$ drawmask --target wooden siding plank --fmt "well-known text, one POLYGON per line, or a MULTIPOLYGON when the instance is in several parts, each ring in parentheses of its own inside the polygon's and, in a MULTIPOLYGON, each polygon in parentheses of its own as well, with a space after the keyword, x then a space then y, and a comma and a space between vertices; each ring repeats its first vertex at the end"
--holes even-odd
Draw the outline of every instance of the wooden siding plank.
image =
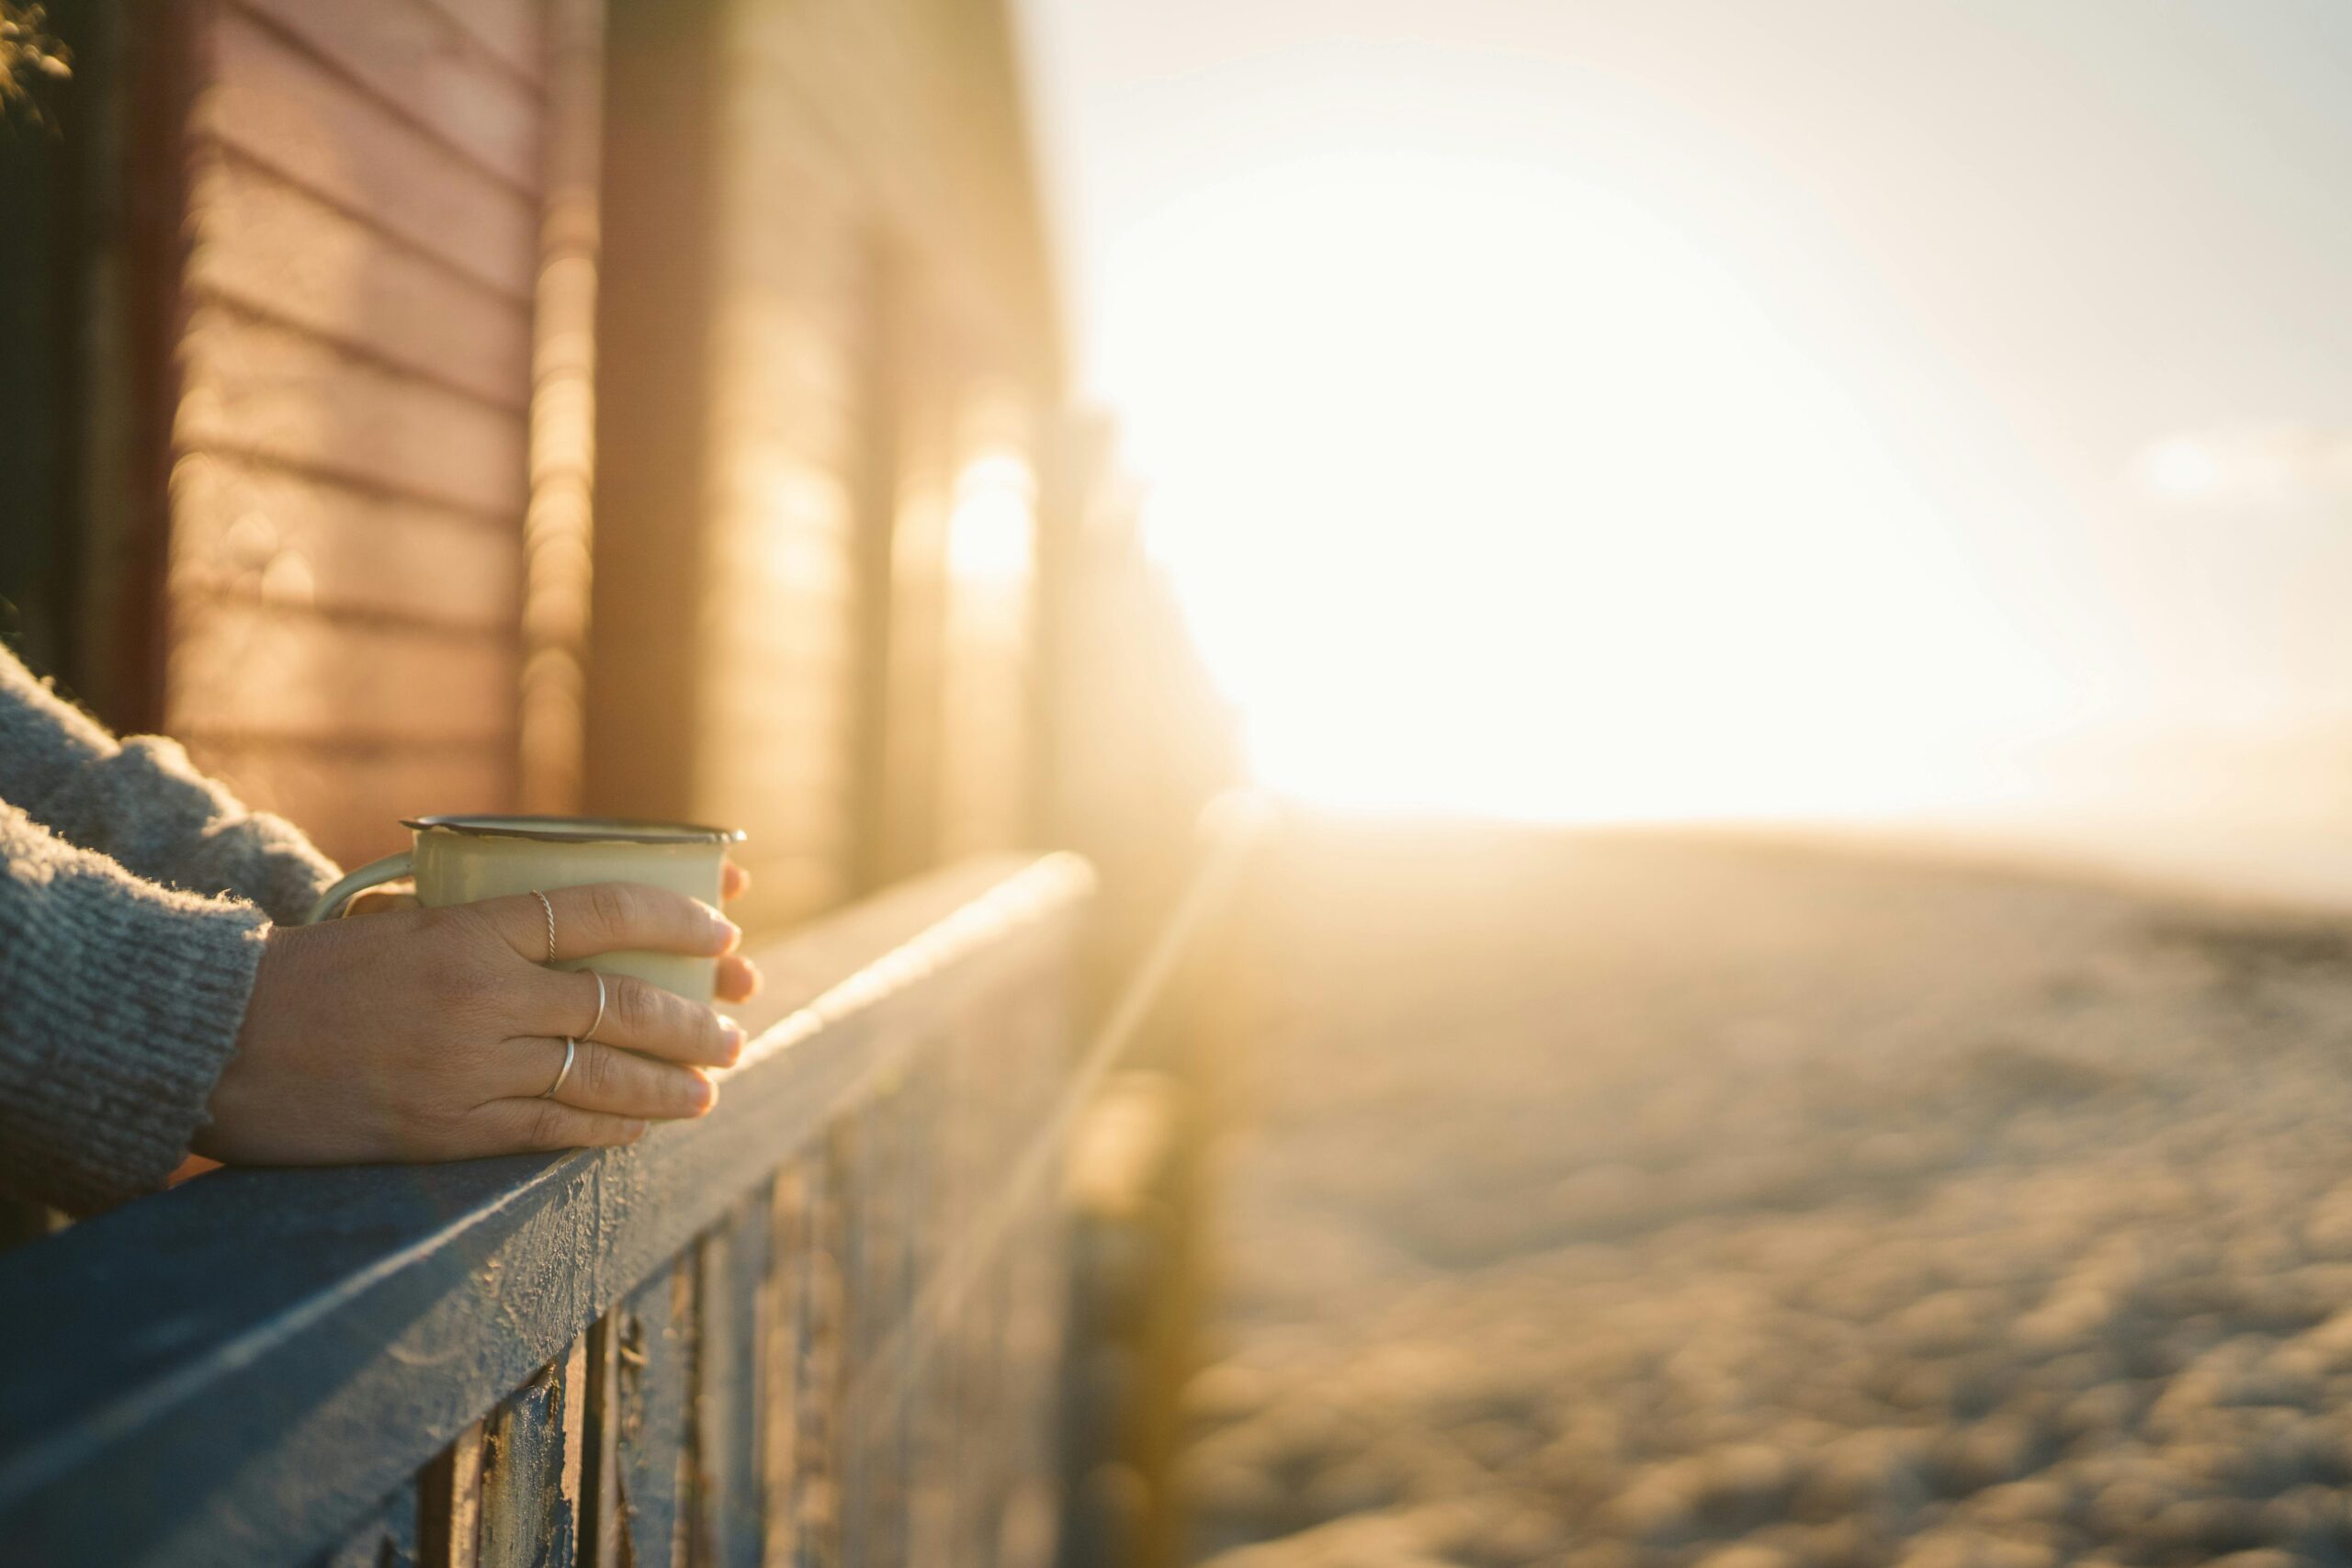
POLYGON ((508 293, 493 291, 386 238, 376 228, 318 198, 268 169, 233 152, 199 163, 189 202, 193 229, 187 283, 196 295, 227 299, 514 411, 525 407, 531 385, 530 313, 508 293))
POLYGON ((396 115, 357 94, 330 71, 252 19, 233 11, 220 13, 212 33, 215 84, 198 104, 195 128, 421 251, 519 300, 528 300, 537 267, 537 202, 418 131, 396 115))
POLYGON ((181 452, 212 450, 261 458, 519 524, 526 498, 526 423, 520 416, 349 355, 313 337, 214 303, 193 310, 181 346, 183 390, 175 423, 175 444, 181 452))
POLYGON ((324 746, 302 741, 280 742, 190 737, 187 750, 199 767, 228 783, 249 806, 279 813, 299 825, 330 857, 348 866, 404 848, 409 834, 398 825, 401 818, 437 811, 490 812, 512 808, 514 769, 510 747, 502 740, 454 747, 425 747, 404 742, 376 746, 324 746))
POLYGON ((763 1287, 770 1271, 770 1234, 775 1199, 764 1189, 741 1202, 726 1221, 705 1235, 695 1250, 697 1328, 694 1378, 695 1477, 689 1562, 697 1568, 760 1568, 763 1545, 763 1414, 771 1386, 762 1347, 763 1287))
POLYGON ((485 1426, 481 1489, 481 1562, 483 1568, 571 1568, 579 1538, 583 1400, 586 1393, 587 1348, 584 1337, 576 1339, 566 1357, 543 1368, 492 1414, 485 1426))
POLYGON ((526 81, 536 82, 542 77, 545 63, 542 40, 542 14, 537 0, 429 0, 515 74, 526 81))
POLYGON ((620 1409, 616 1478, 618 1528, 624 1537, 622 1561, 639 1568, 659 1568, 684 1562, 694 1452, 690 1403, 695 1352, 695 1271, 691 1251, 632 1292, 616 1310, 616 1387, 620 1409))
POLYGON ((522 551, 516 536, 479 518, 246 460, 206 453, 184 457, 174 468, 171 484, 175 529, 169 576, 174 595, 235 597, 284 606, 511 636, 522 595, 522 551))
POLYGON ((320 5, 314 0, 238 0, 243 9, 264 17, 429 131, 521 188, 535 189, 538 182, 540 105, 537 98, 448 14, 411 0, 374 0, 363 5, 320 5))
POLYGON ((224 739, 457 741, 495 739, 512 735, 516 653, 512 638, 347 621, 254 603, 224 599, 190 601, 176 607, 182 624, 166 674, 173 732, 224 739))

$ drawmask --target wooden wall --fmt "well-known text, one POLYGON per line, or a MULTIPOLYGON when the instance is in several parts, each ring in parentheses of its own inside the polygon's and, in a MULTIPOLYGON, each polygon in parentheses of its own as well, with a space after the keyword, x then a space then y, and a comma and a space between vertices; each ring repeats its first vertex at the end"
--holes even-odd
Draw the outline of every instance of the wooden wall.
POLYGON ((170 487, 164 726, 254 803, 286 812, 346 862, 397 845, 397 817, 420 811, 513 808, 520 793, 519 738, 537 305, 548 130, 548 16, 541 0, 376 0, 348 6, 301 0, 220 0, 190 8, 186 236, 170 487))
POLYGON ((749 829, 754 920, 788 920, 953 856, 1027 839, 1029 597, 1000 547, 976 576, 956 549, 973 477, 1034 471, 1034 438, 1057 389, 1051 312, 1009 41, 999 6, 872 0, 616 0, 613 7, 599 434, 598 569, 591 660, 588 795, 605 810, 724 821, 749 829))
MULTIPOLYGON (((169 731, 254 804, 285 812, 346 863, 396 848, 403 815, 514 808, 722 821, 750 829, 753 922, 790 921, 949 858, 1035 839, 1037 473, 1059 386, 1054 310, 1002 0, 159 0, 132 28, 107 0, 60 0, 61 13, 124 36, 138 70, 89 70, 74 88, 129 105, 122 136, 71 141, 144 241, 108 248, 63 239, 6 276, 119 273, 118 318, 76 328, 112 345, 68 366, 97 416, 68 419, 82 450, 22 492, 60 521, 31 547, 0 553, 0 579, 95 603, 77 670, 53 663, 112 723, 169 731)), ((55 365, 1 378, 45 408, 55 365)), ((67 647, 56 615, 26 640, 67 647)))

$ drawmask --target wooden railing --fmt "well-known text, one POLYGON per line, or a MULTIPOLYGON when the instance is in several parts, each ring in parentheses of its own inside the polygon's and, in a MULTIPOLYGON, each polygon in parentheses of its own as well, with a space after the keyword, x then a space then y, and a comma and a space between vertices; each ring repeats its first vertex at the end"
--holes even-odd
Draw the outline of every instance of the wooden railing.
POLYGON ((911 884, 760 952, 767 993, 745 1016, 754 1039, 708 1119, 658 1129, 635 1148, 435 1166, 219 1172, 0 1257, 0 1562, 15 1564, 622 1564, 1042 1563, 1053 1553, 1067 1279, 1058 1175, 1077 1066, 1075 943, 1091 878, 1082 862, 1060 856, 966 866, 911 884))

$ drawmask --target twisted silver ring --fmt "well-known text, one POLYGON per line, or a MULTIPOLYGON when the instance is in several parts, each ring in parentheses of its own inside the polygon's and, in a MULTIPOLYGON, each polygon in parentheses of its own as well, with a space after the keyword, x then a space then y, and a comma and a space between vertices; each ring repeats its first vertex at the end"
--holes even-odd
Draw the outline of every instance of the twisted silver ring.
POLYGON ((607 999, 606 981, 601 972, 592 970, 588 971, 595 980, 598 993, 595 1015, 590 1026, 579 1037, 584 1040, 592 1040, 605 1013, 607 999))
POLYGON ((566 1081, 573 1066, 577 1053, 577 1043, 572 1037, 564 1037, 566 1051, 564 1060, 553 1082, 537 1098, 553 1100, 566 1081))
POLYGON ((557 953, 556 921, 551 903, 545 893, 535 889, 531 895, 539 900, 545 912, 547 930, 547 954, 546 963, 551 964, 556 962, 557 953))

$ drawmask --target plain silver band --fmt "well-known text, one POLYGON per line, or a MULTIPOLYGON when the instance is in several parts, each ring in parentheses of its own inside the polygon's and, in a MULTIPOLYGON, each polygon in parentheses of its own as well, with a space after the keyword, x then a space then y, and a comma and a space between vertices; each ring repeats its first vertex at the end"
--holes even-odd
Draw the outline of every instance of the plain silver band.
POLYGON ((551 903, 545 893, 535 889, 531 894, 542 903, 546 917, 548 954, 545 963, 551 964, 557 960, 556 923, 551 903))
POLYGON ((564 1060, 553 1082, 537 1098, 553 1100, 566 1082, 573 1066, 577 1053, 577 1043, 572 1037, 564 1037, 566 1051, 564 1060))
POLYGON ((607 999, 606 981, 599 971, 588 970, 596 982, 598 996, 594 1019, 579 1038, 592 1041, 605 1014, 607 999))

